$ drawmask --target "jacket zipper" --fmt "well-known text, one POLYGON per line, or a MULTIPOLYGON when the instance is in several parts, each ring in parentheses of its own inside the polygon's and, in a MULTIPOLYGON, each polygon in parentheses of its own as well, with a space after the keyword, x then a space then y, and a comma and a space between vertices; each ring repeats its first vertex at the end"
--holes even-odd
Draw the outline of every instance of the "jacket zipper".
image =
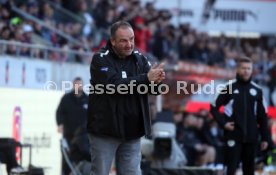
MULTIPOLYGON (((144 127, 145 137, 148 138, 149 138, 149 133, 147 129, 147 125, 145 115, 145 110, 143 104, 143 99, 141 99, 140 95, 139 97, 140 105, 142 112, 143 117, 142 120, 143 118, 144 127)), ((135 63, 136 61, 136 75, 138 75, 143 72, 140 67, 139 62, 137 57, 134 58, 136 58, 135 63)), ((151 124, 150 125, 151 127, 151 124)))
MULTIPOLYGON (((125 140, 124 124, 124 119, 123 121, 122 116, 118 115, 117 118, 117 122, 118 132, 120 133, 118 133, 122 140, 125 140)), ((122 66, 122 64, 121 63, 114 60, 112 64, 114 64, 119 73, 121 73, 123 71, 122 66)), ((116 104, 116 114, 119 114, 118 110, 118 106, 116 104)))
POLYGON ((247 106, 246 108, 247 104, 246 89, 244 86, 244 99, 243 97, 244 101, 244 118, 243 116, 244 120, 244 129, 245 127, 244 131, 244 135, 243 140, 245 143, 247 136, 247 106))

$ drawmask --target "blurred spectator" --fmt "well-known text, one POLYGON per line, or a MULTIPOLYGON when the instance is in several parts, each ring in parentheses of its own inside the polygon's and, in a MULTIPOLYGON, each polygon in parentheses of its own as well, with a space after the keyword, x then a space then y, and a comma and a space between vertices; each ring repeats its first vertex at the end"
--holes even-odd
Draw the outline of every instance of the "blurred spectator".
POLYGON ((92 34, 92 32, 94 20, 92 16, 88 11, 87 2, 84 0, 78 0, 78 15, 85 21, 85 25, 83 27, 82 32, 84 36, 88 36, 92 34))
POLYGON ((215 147, 210 146, 210 145, 203 143, 199 135, 199 131, 202 129, 204 122, 205 121, 201 118, 196 117, 194 114, 186 114, 188 115, 184 116, 182 128, 180 130, 178 137, 177 137, 180 144, 184 146, 183 148, 188 160, 188 165, 191 165, 204 166, 210 163, 214 163, 215 161, 216 152, 214 148, 215 147))
POLYGON ((110 9, 110 5, 108 0, 101 0, 103 1, 98 1, 94 10, 94 14, 93 15, 95 19, 96 25, 99 29, 105 29, 109 27, 109 24, 107 20, 108 19, 108 15, 111 15, 107 13, 111 13, 110 9))
POLYGON ((135 16, 133 23, 134 33, 136 37, 135 38, 135 44, 138 49, 143 53, 146 53, 148 50, 147 46, 151 36, 151 34, 149 30, 145 25, 145 21, 144 20, 141 16, 137 16, 136 18, 135 16))
POLYGON ((1 6, 0 4, 0 14, 1 20, 6 21, 4 22, 8 22, 11 17, 10 10, 4 6, 1 6))
POLYGON ((11 31, 10 31, 9 27, 3 27, 0 34, 2 36, 0 38, 6 40, 10 40, 12 35, 11 31))
MULTIPOLYGON (((7 47, 6 54, 11 55, 16 55, 17 50, 15 45, 9 44, 7 47)), ((15 40, 10 40, 13 41, 15 40)))
POLYGON ((180 113, 174 113, 173 118, 173 120, 176 125, 176 126, 181 125, 182 125, 183 117, 182 113, 178 112, 180 113))
POLYGON ((235 50, 228 46, 226 46, 224 47, 225 61, 225 67, 229 69, 235 69, 236 65, 236 59, 238 55, 236 51, 237 50, 235 50))
POLYGON ((209 60, 208 61, 208 65, 209 65, 213 66, 211 65, 223 66, 224 64, 224 57, 223 53, 219 47, 217 42, 213 41, 209 41, 208 46, 207 46, 209 51, 209 55, 208 56, 209 60))
POLYGON ((164 31, 161 30, 163 29, 159 29, 154 35, 154 40, 152 48, 153 54, 156 57, 160 60, 162 60, 166 58, 168 56, 170 47, 169 44, 169 42, 166 37, 164 31))
MULTIPOLYGON (((88 97, 83 91, 82 86, 82 82, 81 78, 77 77, 73 82, 73 87, 72 91, 68 93, 63 96, 59 105, 57 109, 56 116, 56 120, 58 128, 58 132, 61 133, 68 143, 69 147, 71 147, 71 143, 75 133, 77 129, 81 126, 86 125, 86 116, 88 104, 88 97)), ((62 167, 63 173, 66 175, 70 174, 69 173, 69 169, 64 160, 63 159, 62 167)))
POLYGON ((191 48, 190 52, 189 57, 193 59, 194 62, 200 63, 207 64, 209 60, 209 49, 207 48, 206 41, 205 41, 201 39, 199 40, 197 40, 193 46, 191 48))
POLYGON ((22 42, 27 43, 32 43, 32 41, 33 27, 29 24, 23 24, 22 29, 23 34, 22 32, 23 37, 22 40, 23 38, 22 42))
POLYGON ((204 126, 203 126, 201 131, 200 132, 202 140, 207 144, 214 147, 216 151, 216 154, 215 163, 220 163, 222 164, 224 160, 223 154, 224 152, 223 147, 224 149, 223 138, 223 130, 219 127, 217 122, 213 119, 209 119, 208 121, 205 120, 204 126))
POLYGON ((37 1, 32 1, 28 3, 28 6, 27 11, 29 14, 38 18, 40 17, 39 5, 37 1))
POLYGON ((53 8, 47 3, 44 3, 42 7, 42 17, 43 17, 42 19, 46 21, 49 20, 49 21, 53 21, 57 20, 55 18, 55 12, 53 8))

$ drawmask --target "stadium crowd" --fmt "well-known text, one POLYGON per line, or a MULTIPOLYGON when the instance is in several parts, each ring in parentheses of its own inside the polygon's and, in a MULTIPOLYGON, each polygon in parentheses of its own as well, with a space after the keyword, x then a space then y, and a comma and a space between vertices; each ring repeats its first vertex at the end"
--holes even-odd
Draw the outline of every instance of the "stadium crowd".
MULTIPOLYGON (((61 49, 65 52, 70 49, 85 52, 96 51, 105 44, 108 39, 108 28, 114 21, 121 20, 128 20, 134 27, 136 47, 145 53, 158 60, 167 60, 172 63, 182 60, 213 66, 222 66, 226 68, 235 68, 235 58, 241 55, 245 55, 251 57, 255 63, 255 75, 257 82, 269 86, 271 90, 275 87, 275 80, 276 40, 275 36, 262 37, 254 40, 246 39, 241 39, 240 43, 238 46, 235 38, 227 38, 223 35, 219 37, 211 37, 206 33, 200 32, 190 27, 189 24, 182 24, 177 27, 171 24, 170 20, 172 16, 169 10, 161 9, 156 9, 152 3, 141 4, 140 0, 105 0, 101 1, 93 0, 72 0, 68 1, 56 0, 49 1, 23 0, 2 0, 0 7, 0 31, 2 40, 16 41, 33 44, 45 44, 61 49), (28 19, 12 10, 12 6, 16 6, 21 10, 44 22, 48 26, 50 26, 80 41, 79 45, 71 42, 57 34, 57 32, 28 19), (62 7, 73 13, 84 22, 77 21, 61 13, 58 7, 62 7), (34 37, 34 35, 39 36, 43 42, 34 37)), ((48 59, 62 62, 70 60, 67 54, 58 54, 55 52, 50 52, 48 59)), ((21 47, 19 54, 23 56, 30 56, 31 52, 28 47, 21 47)), ((16 46, 10 45, 4 52, 11 55, 16 54, 16 46)), ((42 52, 37 49, 31 53, 37 58, 42 58, 42 52)), ((84 62, 80 56, 72 60, 78 62, 84 62)))

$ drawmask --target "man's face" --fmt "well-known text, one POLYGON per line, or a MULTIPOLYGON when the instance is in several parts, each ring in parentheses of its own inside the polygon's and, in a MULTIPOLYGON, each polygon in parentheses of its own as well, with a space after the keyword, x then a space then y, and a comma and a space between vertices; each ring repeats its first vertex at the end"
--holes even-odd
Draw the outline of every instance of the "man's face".
POLYGON ((237 74, 245 81, 247 81, 251 78, 253 70, 253 64, 251 63, 240 63, 240 64, 237 69, 237 74))
POLYGON ((132 29, 128 27, 120 27, 116 32, 115 37, 113 38, 111 38, 111 43, 112 45, 119 57, 125 57, 131 55, 132 52, 134 48, 134 34, 133 29, 132 29))
POLYGON ((83 89, 82 84, 84 83, 82 81, 78 80, 77 80, 73 82, 74 86, 74 92, 77 93, 81 93, 83 89))

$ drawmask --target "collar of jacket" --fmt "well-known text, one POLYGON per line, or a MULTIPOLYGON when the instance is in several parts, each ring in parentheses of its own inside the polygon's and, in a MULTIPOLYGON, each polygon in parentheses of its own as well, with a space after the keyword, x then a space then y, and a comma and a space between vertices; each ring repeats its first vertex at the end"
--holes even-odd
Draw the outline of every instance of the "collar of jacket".
POLYGON ((240 75, 236 74, 236 79, 239 84, 244 85, 248 85, 251 81, 252 79, 252 75, 249 79, 249 80, 246 81, 241 78, 240 75))
POLYGON ((69 92, 72 97, 77 98, 82 98, 86 95, 85 94, 83 90, 81 96, 78 97, 78 95, 77 97, 74 90, 72 90, 69 92))

